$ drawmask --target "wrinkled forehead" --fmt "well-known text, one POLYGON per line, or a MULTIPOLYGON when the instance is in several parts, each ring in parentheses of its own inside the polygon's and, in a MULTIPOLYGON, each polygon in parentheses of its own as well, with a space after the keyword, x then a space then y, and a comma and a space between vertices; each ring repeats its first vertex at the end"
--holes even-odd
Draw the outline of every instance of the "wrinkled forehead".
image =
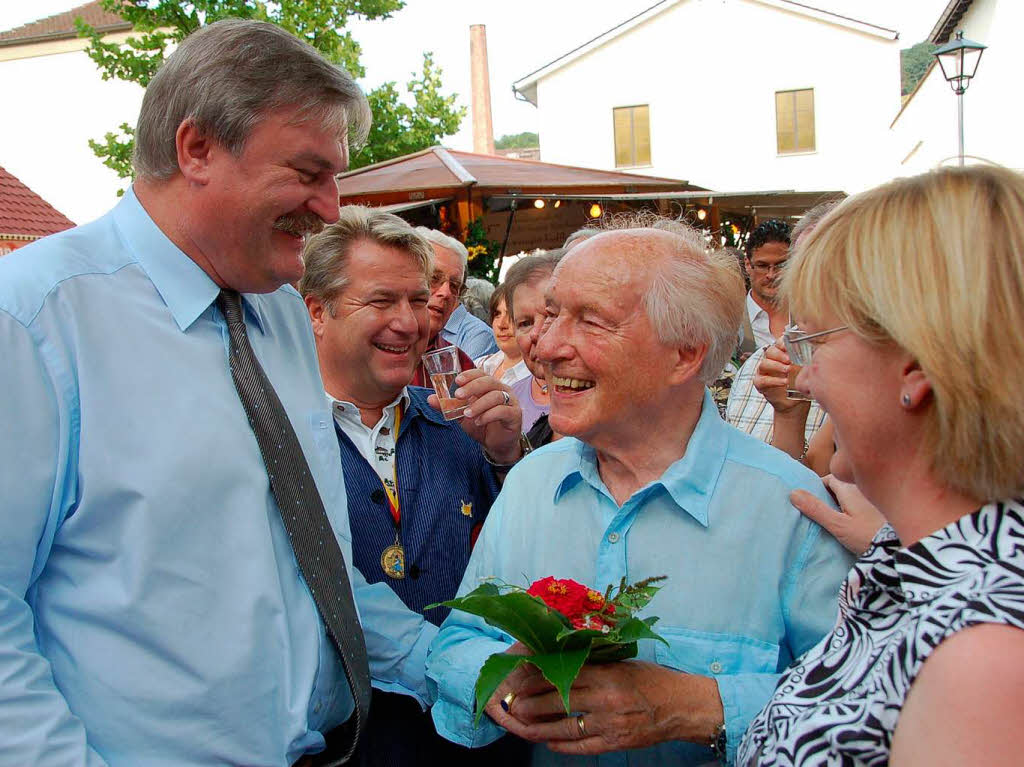
POLYGON ((431 242, 431 245, 434 252, 434 268, 444 273, 447 278, 457 278, 461 279, 463 276, 463 266, 461 258, 459 254, 448 248, 442 246, 437 243, 431 242))
POLYGON ((650 284, 654 267, 669 255, 674 244, 671 234, 655 230, 625 230, 601 233, 574 247, 558 264, 548 290, 554 295, 568 285, 577 284, 606 288, 602 293, 607 292, 628 299, 635 299, 642 295, 650 284))

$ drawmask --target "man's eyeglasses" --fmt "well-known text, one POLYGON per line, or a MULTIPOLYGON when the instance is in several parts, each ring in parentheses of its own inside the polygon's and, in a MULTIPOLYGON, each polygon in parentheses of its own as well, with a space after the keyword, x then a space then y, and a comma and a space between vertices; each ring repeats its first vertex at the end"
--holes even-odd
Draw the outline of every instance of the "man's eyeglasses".
MULTIPOLYGON (((453 295, 461 297, 465 289, 465 285, 461 281, 454 279, 447 279, 448 285, 450 290, 453 295)), ((446 280, 445 273, 437 271, 431 275, 430 284, 431 291, 435 290, 446 280)))
POLYGON ((756 261, 751 263, 751 271, 759 275, 763 275, 771 273, 780 274, 785 266, 787 261, 771 264, 756 261))
POLYGON ((847 329, 848 326, 842 326, 827 330, 814 333, 806 333, 794 326, 790 326, 785 331, 783 337, 787 353, 792 363, 803 367, 810 365, 815 348, 819 344, 822 337, 847 329))

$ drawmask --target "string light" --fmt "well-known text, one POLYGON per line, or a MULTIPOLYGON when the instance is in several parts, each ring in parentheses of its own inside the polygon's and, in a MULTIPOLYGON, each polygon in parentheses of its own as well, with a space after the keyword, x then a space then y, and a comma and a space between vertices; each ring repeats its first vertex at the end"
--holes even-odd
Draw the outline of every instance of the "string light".
POLYGON ((596 203, 591 205, 589 210, 589 214, 591 218, 600 218, 602 214, 602 209, 600 205, 596 203))
POLYGON ((535 208, 540 209, 544 208, 545 206, 545 201, 542 199, 535 199, 533 204, 535 208))

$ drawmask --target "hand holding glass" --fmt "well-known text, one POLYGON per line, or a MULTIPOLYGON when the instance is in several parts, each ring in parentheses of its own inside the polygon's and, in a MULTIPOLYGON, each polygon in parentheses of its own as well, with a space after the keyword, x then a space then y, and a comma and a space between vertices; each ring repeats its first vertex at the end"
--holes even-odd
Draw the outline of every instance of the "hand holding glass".
POLYGON ((457 347, 449 346, 423 354, 422 360, 438 399, 441 411, 446 420, 457 420, 462 418, 468 402, 455 397, 454 392, 458 387, 454 381, 461 370, 457 347))

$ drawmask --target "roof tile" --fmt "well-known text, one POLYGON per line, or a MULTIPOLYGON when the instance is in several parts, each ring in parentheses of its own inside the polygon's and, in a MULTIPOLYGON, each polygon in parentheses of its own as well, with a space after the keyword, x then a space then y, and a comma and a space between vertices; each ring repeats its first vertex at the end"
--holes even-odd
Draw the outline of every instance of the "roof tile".
POLYGON ((72 228, 75 224, 2 167, 0 167, 0 235, 23 235, 37 237, 42 237, 72 228))
POLYGON ((112 28, 123 29, 131 29, 131 24, 115 14, 109 13, 103 9, 98 0, 94 0, 64 12, 31 22, 12 29, 0 32, 0 44, 12 44, 31 41, 39 38, 54 39, 77 36, 74 21, 79 17, 94 28, 108 31, 112 28))

